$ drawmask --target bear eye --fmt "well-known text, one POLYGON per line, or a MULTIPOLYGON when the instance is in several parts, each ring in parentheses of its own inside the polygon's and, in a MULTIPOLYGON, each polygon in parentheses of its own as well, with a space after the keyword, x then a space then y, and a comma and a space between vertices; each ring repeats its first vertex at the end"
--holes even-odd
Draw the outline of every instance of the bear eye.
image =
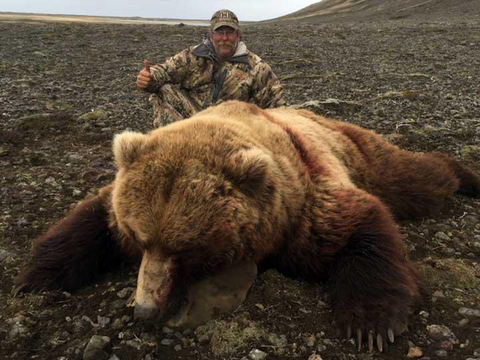
POLYGON ((142 249, 145 249, 145 246, 147 242, 142 240, 136 232, 126 223, 125 222, 123 227, 125 232, 129 239, 142 249))

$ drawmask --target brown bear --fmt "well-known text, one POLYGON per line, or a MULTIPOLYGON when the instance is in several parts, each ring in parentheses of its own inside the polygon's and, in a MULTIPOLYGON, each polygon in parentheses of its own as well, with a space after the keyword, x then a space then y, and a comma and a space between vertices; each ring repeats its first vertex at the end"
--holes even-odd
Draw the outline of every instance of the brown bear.
POLYGON ((204 110, 193 117, 144 134, 128 132, 115 136, 113 150, 118 169, 115 181, 101 190, 96 197, 83 201, 58 224, 34 242, 32 263, 18 276, 16 292, 58 288, 72 290, 85 285, 101 273, 115 267, 125 258, 141 257, 135 312, 139 317, 165 316, 175 294, 188 286, 189 279, 200 278, 246 260, 274 267, 285 274, 325 283, 335 322, 348 338, 354 335, 361 347, 362 340, 368 342, 370 350, 375 342, 381 352, 385 340, 391 340, 404 329, 409 311, 419 296, 419 275, 406 258, 401 236, 394 219, 429 215, 440 208, 445 198, 456 192, 475 197, 480 197, 480 178, 447 155, 414 153, 399 149, 372 132, 353 125, 318 116, 308 111, 283 108, 264 110, 250 104, 232 101, 204 110))

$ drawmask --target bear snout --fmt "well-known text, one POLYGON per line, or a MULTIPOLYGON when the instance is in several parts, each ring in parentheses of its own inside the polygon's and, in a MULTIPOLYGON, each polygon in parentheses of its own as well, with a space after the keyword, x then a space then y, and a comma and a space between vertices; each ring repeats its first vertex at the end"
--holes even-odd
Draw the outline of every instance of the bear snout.
POLYGON ((135 304, 134 317, 137 319, 150 319, 154 317, 162 318, 165 314, 168 307, 168 300, 172 289, 174 265, 172 259, 156 254, 145 252, 143 255, 138 277, 137 286, 135 297, 135 304))

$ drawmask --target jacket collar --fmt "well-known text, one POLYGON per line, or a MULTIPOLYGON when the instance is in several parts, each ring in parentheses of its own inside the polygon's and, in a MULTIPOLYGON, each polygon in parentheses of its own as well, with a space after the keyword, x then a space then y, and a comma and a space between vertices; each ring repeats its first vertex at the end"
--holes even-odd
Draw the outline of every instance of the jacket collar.
MULTIPOLYGON (((202 43, 195 47, 192 53, 197 56, 207 58, 218 62, 215 52, 211 43, 207 37, 202 43)), ((247 48, 244 42, 240 41, 239 40, 235 54, 227 61, 233 63, 241 63, 248 64, 248 59, 247 48)))

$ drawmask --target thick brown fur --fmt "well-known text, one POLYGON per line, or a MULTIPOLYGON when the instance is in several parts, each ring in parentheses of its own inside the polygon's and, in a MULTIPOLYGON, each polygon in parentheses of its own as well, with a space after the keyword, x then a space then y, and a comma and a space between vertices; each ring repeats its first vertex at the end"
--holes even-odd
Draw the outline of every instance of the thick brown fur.
POLYGON ((140 253, 132 249, 126 252, 120 248, 118 230, 114 227, 109 225, 109 212, 111 208, 111 192, 113 188, 113 183, 101 190, 97 196, 80 202, 64 219, 54 226, 45 234, 34 241, 32 251, 32 260, 33 266, 27 267, 17 278, 16 282, 22 286, 16 290, 27 291, 49 289, 75 290, 93 281, 99 274, 116 269, 121 264, 122 260, 139 257, 140 253))
POLYGON ((446 197, 456 192, 476 197, 480 196, 480 178, 447 155, 411 153, 393 146, 371 131, 299 110, 283 109, 262 110, 252 105, 238 102, 229 102, 207 109, 190 119, 175 123, 147 134, 125 133, 114 140, 114 155, 119 168, 115 182, 104 190, 95 198, 82 203, 59 224, 35 242, 33 262, 18 278, 17 286, 26 290, 49 288, 73 289, 83 285, 117 261, 117 255, 134 255, 136 249, 170 259, 183 276, 200 276, 249 258, 260 264, 267 261, 284 273, 326 283, 336 322, 342 330, 353 328, 366 333, 371 329, 386 339, 390 328, 397 334, 403 330, 409 310, 419 296, 419 275, 405 257, 401 236, 394 219, 429 215, 440 209, 446 197))

